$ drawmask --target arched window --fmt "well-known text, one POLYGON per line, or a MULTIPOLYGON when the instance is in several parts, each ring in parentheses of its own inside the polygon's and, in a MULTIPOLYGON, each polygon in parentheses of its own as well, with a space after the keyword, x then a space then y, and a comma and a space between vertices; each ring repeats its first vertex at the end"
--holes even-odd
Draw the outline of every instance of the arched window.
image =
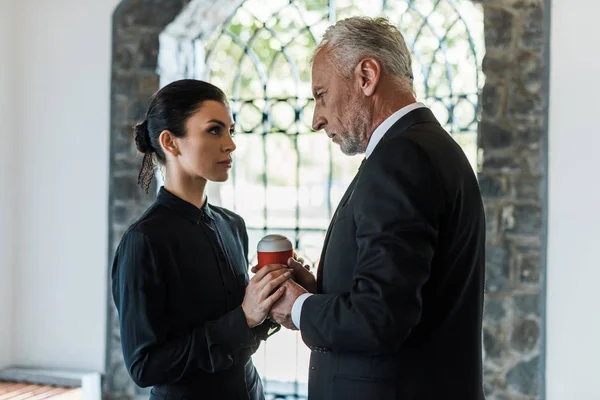
MULTIPOLYGON (((311 131, 313 104, 310 79, 310 57, 327 26, 337 20, 356 15, 385 16, 400 28, 413 55, 413 68, 417 98, 430 107, 441 123, 463 148, 473 166, 477 170, 477 128, 479 113, 479 94, 484 82, 481 66, 484 52, 482 10, 467 0, 398 0, 392 1, 326 0, 247 0, 210 37, 179 44, 175 56, 163 62, 180 64, 175 67, 186 77, 207 80, 222 88, 230 99, 237 127, 235 161, 231 180, 212 189, 209 200, 234 210, 243 216, 249 229, 251 258, 259 238, 268 233, 281 233, 291 238, 298 250, 309 262, 317 263, 329 219, 356 170, 362 156, 347 157, 323 133, 311 131)), ((266 393, 299 396, 305 395, 308 370, 308 350, 295 332, 282 332, 270 339, 254 357, 262 376, 267 379, 266 393)), ((164 85, 171 79, 167 76, 162 79, 164 85)))

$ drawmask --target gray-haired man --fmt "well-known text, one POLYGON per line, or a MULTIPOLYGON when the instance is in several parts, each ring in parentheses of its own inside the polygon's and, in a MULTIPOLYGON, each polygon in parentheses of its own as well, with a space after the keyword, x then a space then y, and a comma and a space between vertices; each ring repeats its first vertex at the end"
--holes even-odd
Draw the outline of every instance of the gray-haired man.
POLYGON ((463 151, 440 125, 430 110, 415 100, 412 83, 411 57, 401 33, 384 19, 349 18, 329 28, 314 57, 312 83, 316 104, 312 128, 324 131, 347 154, 365 153, 365 161, 340 202, 327 233, 316 279, 298 263, 290 261, 299 285, 288 281, 285 297, 272 309, 272 317, 290 329, 300 329, 304 341, 312 350, 309 375, 309 399, 413 400, 436 399, 478 400, 484 398, 482 387, 482 312, 484 281, 485 218, 477 180, 463 151))

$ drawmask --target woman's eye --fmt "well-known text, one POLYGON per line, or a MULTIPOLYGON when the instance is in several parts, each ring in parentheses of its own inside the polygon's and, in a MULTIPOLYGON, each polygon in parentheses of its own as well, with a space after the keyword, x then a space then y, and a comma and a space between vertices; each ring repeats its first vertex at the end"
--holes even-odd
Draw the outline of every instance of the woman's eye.
POLYGON ((231 130, 230 132, 230 136, 233 137, 237 136, 236 135, 236 131, 235 130, 231 130))
POLYGON ((218 126, 214 126, 216 127, 213 127, 209 129, 209 133, 216 135, 220 134, 221 128, 218 126))

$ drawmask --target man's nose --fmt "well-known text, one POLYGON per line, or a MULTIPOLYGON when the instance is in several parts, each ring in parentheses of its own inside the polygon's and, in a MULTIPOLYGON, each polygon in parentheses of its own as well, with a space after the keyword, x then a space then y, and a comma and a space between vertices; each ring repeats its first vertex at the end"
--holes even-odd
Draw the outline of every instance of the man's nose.
POLYGON ((326 121, 318 112, 316 108, 313 116, 312 127, 313 131, 318 131, 322 129, 326 126, 326 121))

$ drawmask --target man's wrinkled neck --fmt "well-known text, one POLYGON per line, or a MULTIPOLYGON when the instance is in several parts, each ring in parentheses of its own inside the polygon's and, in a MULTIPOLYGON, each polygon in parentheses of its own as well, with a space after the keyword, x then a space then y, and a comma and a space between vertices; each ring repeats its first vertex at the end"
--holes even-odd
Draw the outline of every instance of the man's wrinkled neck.
POLYGON ((388 118, 399 110, 407 106, 416 102, 414 95, 408 93, 396 91, 387 91, 379 96, 375 96, 371 105, 371 112, 372 118, 367 133, 367 143, 377 128, 388 118))

